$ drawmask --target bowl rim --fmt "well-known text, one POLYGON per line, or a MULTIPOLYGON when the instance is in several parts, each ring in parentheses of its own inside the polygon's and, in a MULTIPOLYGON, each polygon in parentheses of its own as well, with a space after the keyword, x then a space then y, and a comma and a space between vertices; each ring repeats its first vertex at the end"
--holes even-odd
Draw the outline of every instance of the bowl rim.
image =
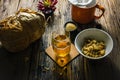
POLYGON ((114 45, 113 44, 113 40, 109 33, 108 33, 105 31, 100 29, 94 28, 90 28, 83 30, 78 33, 75 39, 74 43, 76 48, 79 53, 80 54, 85 57, 89 59, 95 59, 93 60, 97 59, 100 59, 105 57, 110 54, 110 53, 112 50, 114 45), (98 57, 94 58, 96 57, 91 57, 83 54, 77 46, 77 43, 76 43, 79 35, 84 32, 87 31, 90 30, 96 30, 102 32, 108 36, 111 41, 111 45, 112 43, 111 48, 106 55, 105 55, 98 57))

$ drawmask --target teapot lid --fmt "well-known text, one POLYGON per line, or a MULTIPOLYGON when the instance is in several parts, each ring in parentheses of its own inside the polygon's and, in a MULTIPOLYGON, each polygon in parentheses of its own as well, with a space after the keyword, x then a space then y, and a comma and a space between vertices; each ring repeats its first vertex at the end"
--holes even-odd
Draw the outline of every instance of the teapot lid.
POLYGON ((85 6, 89 5, 92 1, 93 0, 68 0, 71 4, 79 6, 85 6))

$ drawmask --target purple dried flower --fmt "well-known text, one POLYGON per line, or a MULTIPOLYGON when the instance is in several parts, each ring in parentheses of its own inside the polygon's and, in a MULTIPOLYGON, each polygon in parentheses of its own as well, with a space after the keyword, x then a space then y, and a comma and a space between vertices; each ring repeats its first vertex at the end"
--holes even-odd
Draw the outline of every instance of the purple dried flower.
POLYGON ((56 5, 58 1, 56 0, 40 0, 38 4, 38 10, 41 10, 43 13, 48 14, 54 11, 55 11, 56 7, 54 6, 56 5))

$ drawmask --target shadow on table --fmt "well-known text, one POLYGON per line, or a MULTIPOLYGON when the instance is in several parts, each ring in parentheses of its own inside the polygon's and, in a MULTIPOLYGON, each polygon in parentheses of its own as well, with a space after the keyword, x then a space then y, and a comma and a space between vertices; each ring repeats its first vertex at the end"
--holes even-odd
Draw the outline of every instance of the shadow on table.
POLYGON ((70 34, 71 42, 74 43, 75 38, 80 31, 90 28, 93 28, 102 29, 102 25, 95 21, 92 22, 88 24, 80 24, 76 22, 72 21, 72 23, 74 23, 77 27, 78 28, 74 31, 70 31, 70 34))
POLYGON ((19 53, 13 53, 9 52, 5 49, 2 47, 0 49, 0 80, 27 80, 28 76, 30 61, 29 63, 30 58, 29 58, 31 54, 30 55, 31 50, 29 49, 25 49, 27 50, 19 53))
POLYGON ((84 75, 85 73, 86 80, 120 80, 120 71, 112 61, 110 58, 106 57, 106 58, 98 60, 91 60, 84 58, 85 63, 84 64, 84 69, 85 67, 84 71, 85 69, 84 75))
POLYGON ((11 61, 13 59, 9 60, 10 59, 9 56, 8 52, 4 49, 2 48, 0 48, 0 80, 12 80, 13 79, 14 80, 14 73, 15 69, 13 65, 12 66, 11 61))

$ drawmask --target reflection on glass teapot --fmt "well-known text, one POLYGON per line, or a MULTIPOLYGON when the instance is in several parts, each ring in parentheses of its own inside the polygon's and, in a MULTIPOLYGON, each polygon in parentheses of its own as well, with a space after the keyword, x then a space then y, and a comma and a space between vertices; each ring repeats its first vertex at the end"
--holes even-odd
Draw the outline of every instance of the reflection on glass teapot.
POLYGON ((94 3, 92 2, 96 0, 69 0, 72 4, 80 6, 86 6, 92 3, 94 3))

